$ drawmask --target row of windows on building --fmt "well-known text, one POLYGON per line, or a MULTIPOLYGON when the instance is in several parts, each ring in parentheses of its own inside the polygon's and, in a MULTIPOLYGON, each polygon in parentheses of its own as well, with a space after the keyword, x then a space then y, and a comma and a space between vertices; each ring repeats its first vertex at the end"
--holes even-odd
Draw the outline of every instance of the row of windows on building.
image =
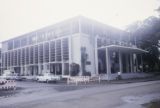
POLYGON ((78 22, 74 21, 76 22, 72 22, 72 27, 71 24, 65 24, 61 26, 51 28, 42 30, 40 31, 36 31, 32 33, 28 34, 27 34, 24 36, 11 40, 10 39, 7 43, 8 45, 6 46, 8 46, 7 50, 11 50, 16 48, 23 47, 29 45, 36 44, 40 42, 49 41, 47 40, 52 40, 58 37, 65 36, 76 33, 79 31, 78 24, 78 22))
POLYGON ((0 51, 0 75, 1 73, 1 67, 2 63, 1 56, 1 48, 0 51))
POLYGON ((69 59, 69 49, 68 38, 62 38, 64 39, 59 39, 54 41, 46 42, 45 43, 32 46, 21 48, 16 50, 12 50, 4 53, 2 53, 2 59, 3 67, 16 66, 26 65, 33 64, 43 63, 52 62, 68 61, 69 59))
MULTIPOLYGON (((46 41, 54 39, 58 37, 74 34, 79 32, 79 27, 81 27, 81 32, 93 36, 99 35, 100 36, 107 35, 114 40, 118 39, 117 38, 117 36, 123 35, 127 35, 125 33, 111 28, 105 26, 101 24, 93 23, 87 20, 82 20, 80 26, 78 21, 72 21, 72 23, 63 24, 59 26, 53 27, 55 26, 41 30, 36 31, 25 35, 21 37, 11 40, 7 42, 8 46, 7 50, 11 50, 16 48, 23 47, 29 45, 36 44, 40 42, 46 41)), ((126 40, 126 37, 124 36, 125 38, 126 40)))

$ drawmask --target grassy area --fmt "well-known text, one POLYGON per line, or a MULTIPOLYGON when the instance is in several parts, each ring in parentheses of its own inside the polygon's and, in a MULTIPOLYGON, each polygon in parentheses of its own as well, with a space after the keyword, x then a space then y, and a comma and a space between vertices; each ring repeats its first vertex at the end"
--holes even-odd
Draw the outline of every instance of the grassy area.
POLYGON ((147 108, 160 108, 160 100, 158 100, 154 101, 143 105, 147 108))

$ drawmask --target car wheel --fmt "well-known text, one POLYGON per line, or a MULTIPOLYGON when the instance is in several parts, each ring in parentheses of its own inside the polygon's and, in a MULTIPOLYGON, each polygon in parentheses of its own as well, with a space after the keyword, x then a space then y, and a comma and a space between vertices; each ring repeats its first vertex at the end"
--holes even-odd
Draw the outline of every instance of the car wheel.
POLYGON ((36 80, 39 81, 38 77, 36 80))

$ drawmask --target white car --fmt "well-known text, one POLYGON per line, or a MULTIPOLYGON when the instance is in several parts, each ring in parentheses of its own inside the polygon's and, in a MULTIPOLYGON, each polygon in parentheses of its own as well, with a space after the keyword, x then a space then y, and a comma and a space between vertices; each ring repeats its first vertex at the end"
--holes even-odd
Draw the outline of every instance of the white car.
POLYGON ((13 80, 20 80, 21 78, 22 77, 18 76, 18 74, 13 71, 7 70, 6 69, 0 78, 2 79, 13 80))
POLYGON ((46 83, 51 82, 55 82, 60 80, 62 78, 60 76, 54 75, 50 73, 45 73, 40 76, 36 76, 38 77, 36 78, 38 82, 48 82, 46 83))

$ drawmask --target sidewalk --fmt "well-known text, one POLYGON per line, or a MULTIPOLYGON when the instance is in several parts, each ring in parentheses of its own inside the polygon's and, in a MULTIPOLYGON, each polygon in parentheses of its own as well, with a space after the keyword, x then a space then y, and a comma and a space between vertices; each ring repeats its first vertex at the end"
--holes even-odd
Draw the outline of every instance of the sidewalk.
POLYGON ((138 78, 126 79, 118 80, 106 81, 107 83, 114 84, 120 84, 133 83, 142 82, 153 81, 160 80, 160 76, 151 76, 153 77, 142 78, 138 78))
MULTIPOLYGON (((142 82, 155 81, 160 80, 160 76, 151 76, 153 77, 139 78, 126 79, 118 80, 109 80, 111 81, 105 80, 101 80, 99 84, 99 81, 95 81, 87 83, 83 83, 83 82, 78 83, 77 86, 84 86, 88 87, 89 86, 94 86, 92 87, 97 86, 101 86, 105 85, 103 86, 110 84, 108 85, 117 84, 122 84, 135 83, 142 82)), ((77 85, 75 83, 68 84, 67 85, 65 81, 63 81, 56 84, 59 85, 63 85, 72 86, 76 86, 77 85)))

